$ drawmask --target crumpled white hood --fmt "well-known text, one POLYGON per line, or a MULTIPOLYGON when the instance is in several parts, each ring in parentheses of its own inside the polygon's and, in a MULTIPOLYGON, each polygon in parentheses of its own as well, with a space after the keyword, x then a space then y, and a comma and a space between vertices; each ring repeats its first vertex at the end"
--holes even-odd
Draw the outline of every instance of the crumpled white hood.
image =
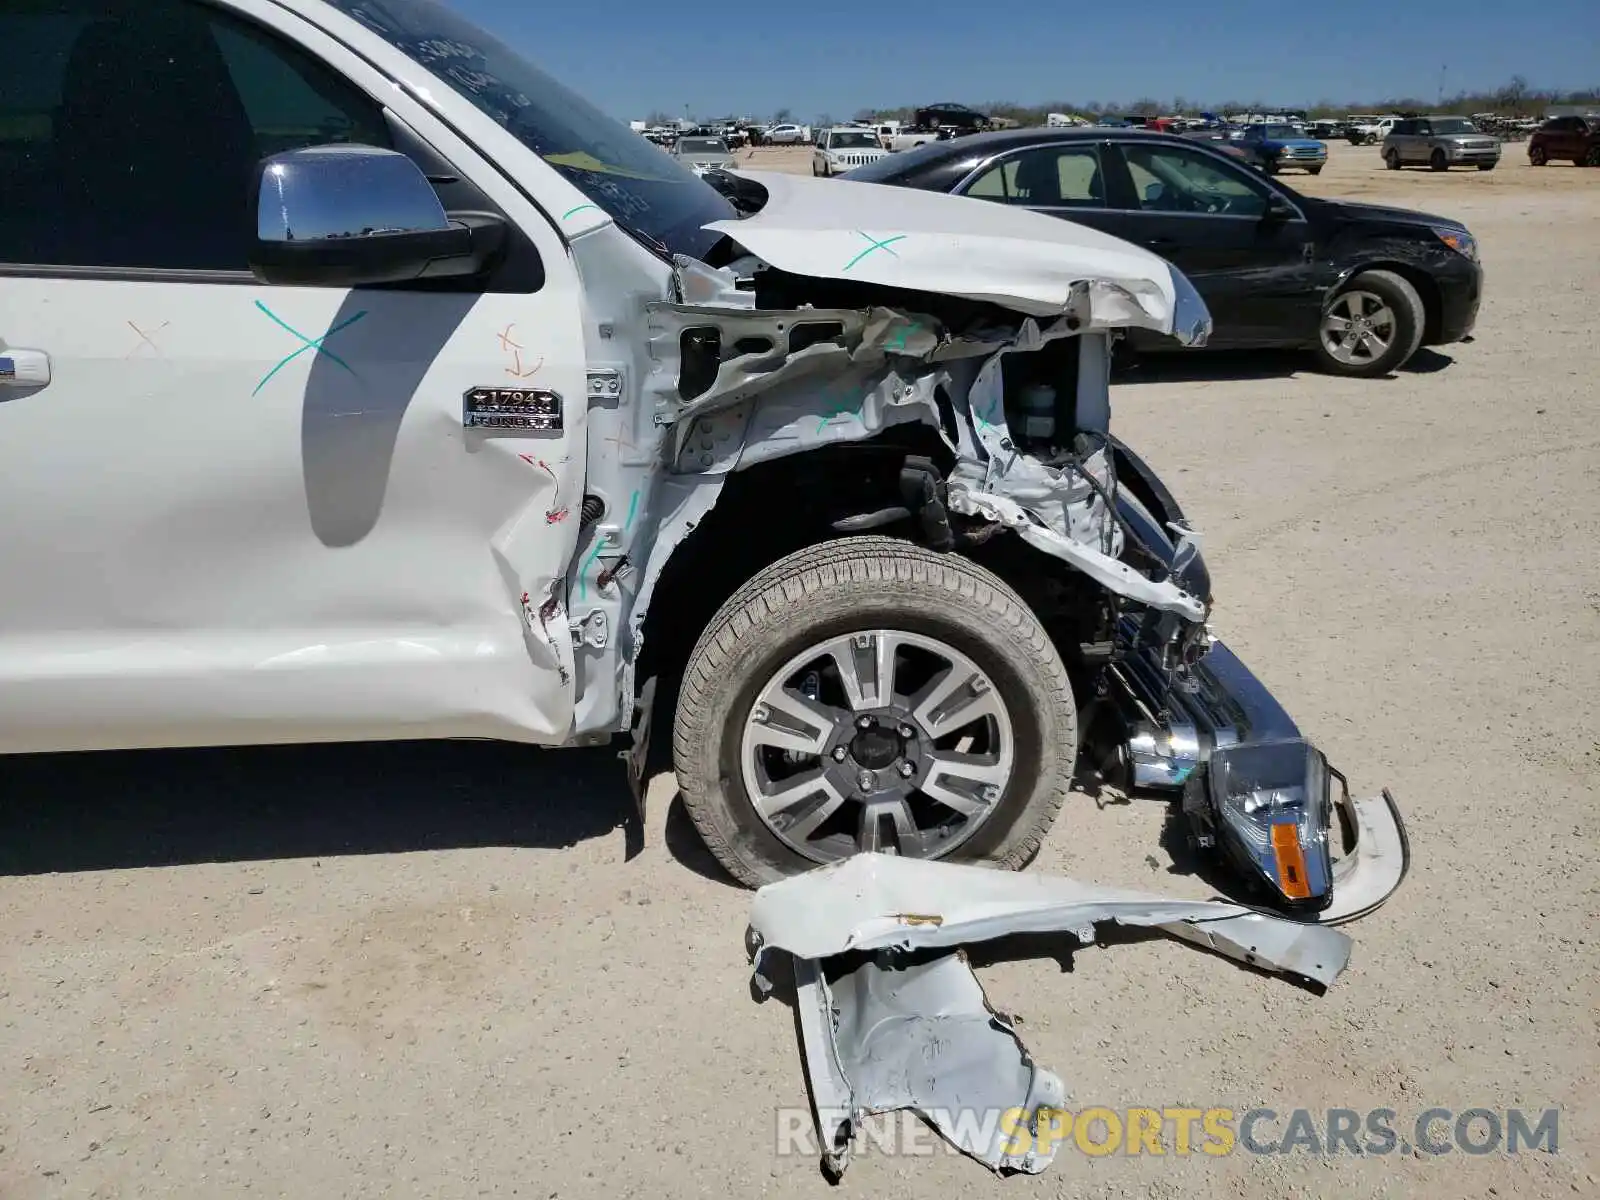
POLYGON ((1193 340, 1197 318, 1209 333, 1209 317, 1186 279, 1160 257, 1130 243, 1068 221, 983 200, 870 183, 743 171, 733 173, 762 185, 770 198, 759 213, 706 226, 727 235, 773 266, 792 274, 852 280, 986 301, 1039 318, 1063 313, 1081 286, 1090 289, 1090 323, 1095 327, 1139 326, 1193 340))

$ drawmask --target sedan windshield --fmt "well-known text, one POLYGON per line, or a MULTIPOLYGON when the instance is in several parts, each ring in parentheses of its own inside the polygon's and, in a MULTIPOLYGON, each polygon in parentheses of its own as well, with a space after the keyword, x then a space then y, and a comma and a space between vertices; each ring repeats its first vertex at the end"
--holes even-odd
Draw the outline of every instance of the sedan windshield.
POLYGON ((853 132, 832 133, 829 137, 829 147, 833 149, 866 148, 879 148, 879 144, 875 135, 867 131, 853 132))
POLYGON ((1471 134, 1480 132, 1467 118, 1449 118, 1432 120, 1432 129, 1434 134, 1471 134))
POLYGON ((703 181, 636 134, 560 84, 493 37, 432 0, 328 0, 335 8, 352 17, 415 61, 496 122, 555 169, 615 220, 676 252, 701 258, 720 237, 700 227, 736 215, 728 201, 703 181))
POLYGON ((680 154, 720 155, 728 155, 728 148, 721 139, 711 138, 686 138, 678 140, 678 150, 680 154))

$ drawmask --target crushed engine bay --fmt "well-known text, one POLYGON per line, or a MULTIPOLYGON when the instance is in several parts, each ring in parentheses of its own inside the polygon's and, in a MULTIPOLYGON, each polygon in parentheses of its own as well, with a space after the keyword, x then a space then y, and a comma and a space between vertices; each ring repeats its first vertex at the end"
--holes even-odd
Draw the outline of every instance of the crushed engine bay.
MULTIPOLYGON (((580 733, 634 729, 630 771, 638 788, 650 722, 646 621, 669 562, 692 537, 698 546, 680 564, 728 553, 717 506, 733 480, 751 481, 782 460, 812 464, 783 478, 784 489, 825 493, 840 486, 840 456, 873 450, 889 460, 856 504, 828 517, 834 536, 892 529, 935 550, 1012 557, 1002 576, 1037 611, 1082 686, 1080 748, 1101 763, 1118 760, 1126 786, 1176 792, 1196 845, 1275 907, 1330 924, 1381 904, 1403 877, 1407 856, 1397 805, 1334 795, 1336 773, 1207 626, 1213 597, 1197 534, 1151 470, 1111 434, 1110 367, 1113 337, 1139 327, 1202 345, 1211 318, 1183 274, 1141 248, 1053 219, 854 184, 747 175, 760 197, 740 206, 748 215, 709 226, 727 235, 712 263, 677 254, 664 292, 607 314, 599 336, 635 359, 592 362, 588 489, 600 513, 570 584, 580 733)), ((574 252, 605 270, 604 244, 582 237, 574 252)), ((766 491, 739 485, 739 506, 766 513, 766 491)), ((770 527, 763 514, 738 527, 743 538, 765 539, 770 527)), ((786 492, 778 509, 814 500, 786 492)))
MULTIPOLYGON (((827 294, 827 286, 782 276, 774 286, 764 281, 769 270, 744 261, 752 277, 681 259, 677 278, 684 303, 650 305, 650 352, 662 372, 646 385, 655 423, 672 428, 667 458, 679 472, 733 469, 839 442, 868 439, 895 425, 918 421, 935 429, 955 460, 946 481, 949 511, 1016 531, 1028 544, 1067 563, 1103 587, 1151 609, 1202 622, 1206 604, 1171 578, 1155 580, 1122 562, 1125 531, 1117 516, 1109 445, 1108 336, 1091 331, 1091 286, 1076 285, 1066 312, 1047 321, 969 303, 958 306, 970 323, 953 330, 942 315, 912 307, 775 307, 755 289, 827 294), (1028 389, 1049 403, 1026 432, 1012 426, 1028 389)), ((948 297, 918 296, 928 308, 950 309, 948 297)), ((850 287, 851 297, 882 289, 850 287)))

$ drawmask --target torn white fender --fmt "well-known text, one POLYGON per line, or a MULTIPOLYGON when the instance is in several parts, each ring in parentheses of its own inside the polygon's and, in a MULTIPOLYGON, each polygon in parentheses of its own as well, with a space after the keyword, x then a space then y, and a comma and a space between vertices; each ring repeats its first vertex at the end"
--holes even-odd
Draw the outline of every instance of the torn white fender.
POLYGON ((911 1108, 953 1145, 996 1171, 1042 1172, 1053 1156, 1053 1139, 1015 1136, 1065 1105, 1065 1089, 1059 1077, 1035 1065, 1007 1019, 993 1010, 960 951, 928 957, 923 953, 1025 933, 1064 932, 1087 945, 1100 921, 1155 928, 1252 966, 1328 985, 1345 969, 1351 947, 1347 936, 1322 926, 1301 924, 1227 903, 1183 900, 1089 885, 1058 876, 1012 873, 881 854, 864 854, 759 889, 749 924, 757 987, 766 991, 765 956, 776 948, 792 955, 802 1044, 825 1169, 837 1178, 848 1165, 854 1131, 865 1116, 911 1108))
POLYGON ((1015 1116, 1064 1108, 1067 1095, 1061 1078, 1034 1062, 1007 1018, 993 1009, 962 954, 954 953, 919 962, 885 966, 869 960, 829 980, 820 960, 795 959, 796 1004, 824 1167, 836 1179, 848 1165, 857 1126, 863 1115, 913 1109, 951 1144, 996 1171, 1041 1172, 1055 1156, 1053 1140, 1014 1136, 1032 1122, 1015 1116))
POLYGON ((1155 928, 1260 969, 1287 974, 1329 986, 1347 966, 1351 940, 1335 929, 1292 921, 1226 902, 1189 900, 1086 884, 1058 875, 1013 872, 879 854, 863 854, 761 888, 754 899, 750 927, 759 942, 755 970, 761 974, 761 955, 776 947, 800 958, 822 958, 846 952, 951 947, 1020 933, 1075 932, 1082 941, 1092 940, 1092 926, 1100 921, 1155 928))

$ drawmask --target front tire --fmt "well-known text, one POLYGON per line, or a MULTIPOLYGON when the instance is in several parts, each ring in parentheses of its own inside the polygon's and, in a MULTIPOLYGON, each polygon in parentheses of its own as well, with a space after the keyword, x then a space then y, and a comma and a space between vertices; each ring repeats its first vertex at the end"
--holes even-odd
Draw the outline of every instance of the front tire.
POLYGON ((1313 176, 1320 175, 1323 169, 1323 166, 1315 166, 1306 168, 1308 174, 1313 176))
POLYGON ((1421 342, 1426 316, 1424 305, 1412 284, 1400 275, 1384 270, 1369 270, 1356 275, 1335 296, 1324 312, 1315 353, 1324 372, 1350 377, 1373 377, 1387 374, 1403 365, 1416 351, 1421 342))
POLYGON ((1589 148, 1583 160, 1584 164, 1590 167, 1600 167, 1600 145, 1589 148))
POLYGON ((686 669, 674 729, 675 766, 686 809, 712 854, 741 883, 758 886, 867 849, 1016 869, 1032 858, 1066 798, 1077 748, 1076 709, 1066 667, 1033 613, 1001 579, 966 559, 880 536, 838 540, 797 552, 760 572, 723 605, 700 636, 686 669))
POLYGON ((1401 169, 1401 161, 1397 150, 1392 148, 1384 153, 1384 158, 1387 169, 1393 171, 1397 171, 1401 169))
POLYGON ((1548 159, 1546 152, 1542 146, 1534 146, 1529 148, 1529 160, 1531 165, 1535 167, 1542 167, 1547 165, 1548 159))
POLYGON ((1447 171, 1449 163, 1443 149, 1435 149, 1430 156, 1430 167, 1433 171, 1440 172, 1447 171))
POLYGON ((1494 170, 1497 164, 1493 163, 1479 163, 1477 169, 1481 172, 1485 172, 1494 170))

